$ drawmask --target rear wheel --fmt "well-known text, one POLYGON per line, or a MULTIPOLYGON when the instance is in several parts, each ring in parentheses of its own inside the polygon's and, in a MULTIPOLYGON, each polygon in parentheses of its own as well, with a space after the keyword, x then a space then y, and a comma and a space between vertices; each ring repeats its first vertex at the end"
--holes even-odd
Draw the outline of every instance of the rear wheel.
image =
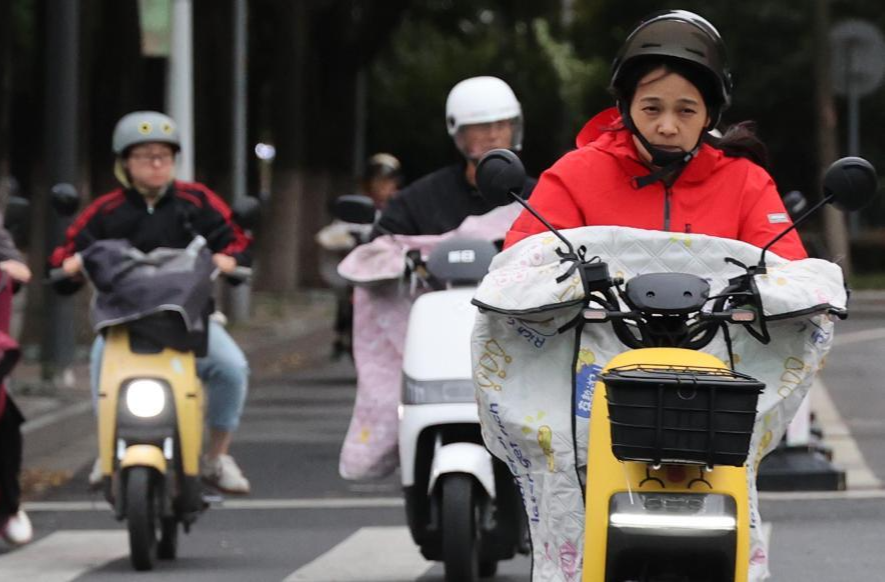
POLYGON ((445 477, 442 483, 442 548, 446 582, 475 582, 479 577, 479 566, 480 542, 478 534, 478 510, 473 479, 465 474, 454 474, 445 477))
POLYGON ((128 471, 126 490, 126 500, 127 522, 129 535, 130 555, 132 566, 139 571, 150 570, 154 567, 157 541, 157 525, 156 488, 152 474, 152 470, 146 467, 134 467, 128 471))

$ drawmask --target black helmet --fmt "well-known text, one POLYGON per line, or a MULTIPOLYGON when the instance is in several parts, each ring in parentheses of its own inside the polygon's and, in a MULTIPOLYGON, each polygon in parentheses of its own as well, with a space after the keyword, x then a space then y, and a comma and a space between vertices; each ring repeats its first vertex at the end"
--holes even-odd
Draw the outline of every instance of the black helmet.
MULTIPOLYGON (((731 103, 732 83, 724 44, 718 32, 712 24, 695 13, 683 10, 670 10, 653 13, 637 25, 627 38, 614 60, 612 66, 611 88, 618 95, 622 95, 625 88, 621 86, 631 65, 647 59, 643 57, 661 57, 683 61, 714 77, 713 89, 715 94, 703 96, 714 101, 706 104, 711 117, 710 128, 717 126, 721 114, 731 103)), ((618 103, 622 110, 630 104, 618 103)))

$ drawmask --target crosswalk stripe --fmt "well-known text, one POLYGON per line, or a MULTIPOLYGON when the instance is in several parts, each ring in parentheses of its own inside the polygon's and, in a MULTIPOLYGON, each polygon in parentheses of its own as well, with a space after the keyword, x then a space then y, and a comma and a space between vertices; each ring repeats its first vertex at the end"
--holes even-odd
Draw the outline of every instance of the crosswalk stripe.
POLYGON ((108 562, 129 555, 127 532, 100 530, 79 530, 77 531, 57 531, 26 547, 6 555, 0 556, 0 580, 26 580, 30 582, 68 582, 91 570, 99 567, 108 562))
MULTIPOLYGON (((313 498, 291 499, 226 499, 219 503, 212 505, 212 510, 222 509, 235 510, 269 510, 291 509, 295 510, 308 509, 355 509, 398 508, 404 505, 403 499, 399 497, 355 497, 351 498, 313 498)), ((27 502, 22 505, 27 512, 73 512, 96 511, 110 511, 109 505, 103 500, 88 501, 45 501, 27 502)))
POLYGON ((875 475, 867 463, 858 445, 846 425, 822 380, 818 378, 812 388, 811 397, 812 407, 815 411, 824 433, 825 442, 832 450, 835 464, 846 471, 847 486, 852 489, 880 489, 883 485, 881 480, 875 475))
POLYGON ((321 556, 289 575, 283 582, 411 582, 431 569, 434 563, 424 559, 415 545, 406 527, 364 527, 321 556))

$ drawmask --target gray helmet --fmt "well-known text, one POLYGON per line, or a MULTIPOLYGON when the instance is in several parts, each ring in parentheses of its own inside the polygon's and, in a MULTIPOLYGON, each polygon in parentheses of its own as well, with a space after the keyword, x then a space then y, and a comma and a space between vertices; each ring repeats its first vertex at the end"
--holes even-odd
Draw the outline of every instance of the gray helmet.
POLYGON ((170 144, 176 152, 181 149, 180 138, 177 126, 173 119, 166 115, 155 111, 138 111, 127 114, 119 120, 113 132, 112 147, 115 154, 119 157, 123 157, 127 149, 137 144, 156 142, 170 144))

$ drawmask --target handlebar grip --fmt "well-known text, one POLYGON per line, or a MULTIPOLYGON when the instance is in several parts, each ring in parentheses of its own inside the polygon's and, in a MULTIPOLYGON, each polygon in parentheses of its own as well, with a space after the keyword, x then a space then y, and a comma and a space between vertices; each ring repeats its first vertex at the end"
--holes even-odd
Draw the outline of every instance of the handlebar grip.
POLYGON ((224 274, 224 276, 230 279, 244 282, 250 280, 253 274, 253 269, 249 267, 238 266, 233 269, 233 271, 224 274))
POLYGON ((67 273, 61 268, 54 268, 49 271, 45 282, 48 284, 52 284, 56 283, 72 278, 72 276, 67 273))

